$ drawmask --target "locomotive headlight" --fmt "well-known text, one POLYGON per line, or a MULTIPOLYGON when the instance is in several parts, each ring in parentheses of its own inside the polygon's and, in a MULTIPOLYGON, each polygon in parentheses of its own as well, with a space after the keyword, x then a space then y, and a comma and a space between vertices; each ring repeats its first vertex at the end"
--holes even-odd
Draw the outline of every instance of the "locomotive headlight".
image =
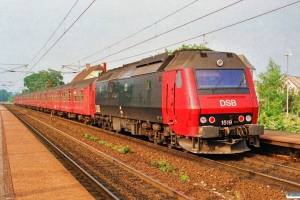
POLYGON ((210 123, 214 123, 215 121, 215 117, 211 116, 210 118, 209 116, 209 121, 210 123))
POLYGON ((222 67, 224 63, 223 60, 219 59, 218 61, 217 59, 217 65, 218 67, 222 67))
POLYGON ((249 122, 253 119, 252 118, 251 115, 247 115, 246 117, 246 121, 249 122))
POLYGON ((245 116, 241 115, 238 117, 239 122, 243 122, 245 118, 243 117, 245 116))
POLYGON ((201 117, 200 120, 201 123, 206 123, 207 121, 206 117, 201 117))

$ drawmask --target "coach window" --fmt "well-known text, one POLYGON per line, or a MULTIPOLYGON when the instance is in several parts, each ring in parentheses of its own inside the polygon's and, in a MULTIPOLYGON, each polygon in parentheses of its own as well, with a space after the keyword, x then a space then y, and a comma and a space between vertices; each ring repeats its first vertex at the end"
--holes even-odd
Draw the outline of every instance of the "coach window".
POLYGON ((151 80, 147 80, 147 88, 149 91, 152 87, 152 85, 151 80))
POLYGON ((176 74, 176 84, 177 88, 181 88, 182 84, 182 80, 180 71, 177 71, 176 74))
POLYGON ((71 92, 69 90, 68 95, 68 102, 71 102, 71 92))
POLYGON ((79 91, 81 91, 81 101, 84 102, 84 94, 83 89, 79 91))
POLYGON ((77 94, 76 96, 77 91, 75 89, 73 92, 74 99, 74 103, 75 102, 79 101, 77 99, 77 94))
POLYGON ((124 86, 124 91, 128 91, 128 83, 125 83, 124 86))
POLYGON ((79 90, 77 91, 78 93, 77 92, 78 97, 78 101, 81 102, 82 102, 83 96, 83 90, 79 90))

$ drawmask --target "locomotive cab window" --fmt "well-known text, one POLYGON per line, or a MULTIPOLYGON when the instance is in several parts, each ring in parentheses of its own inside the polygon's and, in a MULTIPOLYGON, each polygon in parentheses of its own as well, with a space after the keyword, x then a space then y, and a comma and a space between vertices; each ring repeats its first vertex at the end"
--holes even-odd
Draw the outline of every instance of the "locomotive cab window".
POLYGON ((215 93, 223 94, 230 93, 242 93, 240 94, 249 93, 249 89, 246 76, 244 70, 242 69, 197 69, 195 72, 197 83, 198 92, 201 94, 201 93, 205 94, 210 93, 210 94, 215 93))

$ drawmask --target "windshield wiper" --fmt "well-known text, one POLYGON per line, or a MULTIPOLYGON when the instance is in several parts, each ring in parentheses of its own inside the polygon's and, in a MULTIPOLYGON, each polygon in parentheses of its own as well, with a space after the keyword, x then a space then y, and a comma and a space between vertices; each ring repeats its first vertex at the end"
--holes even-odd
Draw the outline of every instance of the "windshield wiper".
POLYGON ((214 91, 221 82, 222 81, 224 77, 222 77, 218 82, 214 88, 212 89, 212 93, 214 93, 214 91))
POLYGON ((245 75, 244 77, 236 89, 236 93, 244 81, 245 79, 245 75))

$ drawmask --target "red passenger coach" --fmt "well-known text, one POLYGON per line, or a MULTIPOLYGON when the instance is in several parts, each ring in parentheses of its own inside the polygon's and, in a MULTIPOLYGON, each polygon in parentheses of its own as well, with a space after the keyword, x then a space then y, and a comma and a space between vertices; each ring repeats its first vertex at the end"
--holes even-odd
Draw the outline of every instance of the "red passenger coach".
POLYGON ((95 79, 93 77, 92 79, 84 80, 68 84, 45 89, 44 90, 22 95, 15 97, 15 104, 50 113, 54 115, 62 116, 70 118, 78 118, 79 121, 83 121, 85 123, 91 123, 94 116, 95 108, 95 86, 93 83, 95 79))

